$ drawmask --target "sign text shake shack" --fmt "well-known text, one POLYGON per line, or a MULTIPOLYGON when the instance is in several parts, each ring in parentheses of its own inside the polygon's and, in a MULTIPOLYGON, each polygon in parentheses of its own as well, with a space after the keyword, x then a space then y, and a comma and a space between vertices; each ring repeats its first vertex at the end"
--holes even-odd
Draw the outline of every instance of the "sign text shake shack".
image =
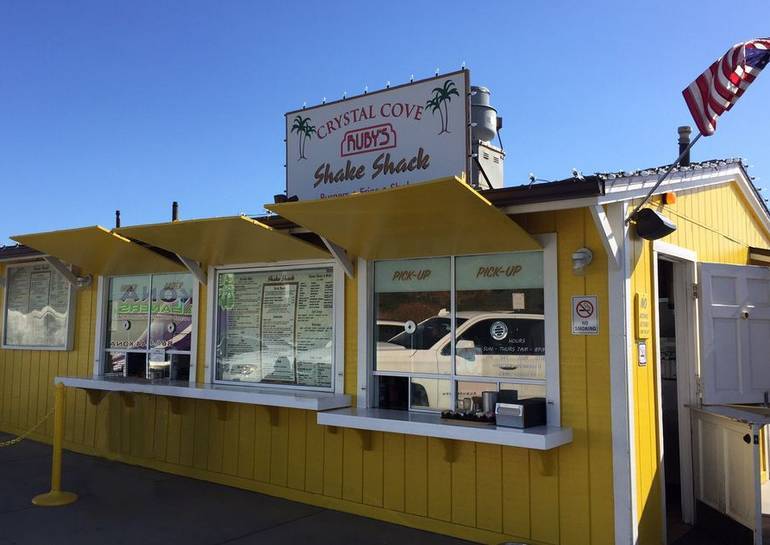
POLYGON ((286 114, 287 150, 287 194, 304 200, 333 197, 358 192, 371 191, 460 174, 467 171, 469 142, 468 71, 462 71, 286 114))

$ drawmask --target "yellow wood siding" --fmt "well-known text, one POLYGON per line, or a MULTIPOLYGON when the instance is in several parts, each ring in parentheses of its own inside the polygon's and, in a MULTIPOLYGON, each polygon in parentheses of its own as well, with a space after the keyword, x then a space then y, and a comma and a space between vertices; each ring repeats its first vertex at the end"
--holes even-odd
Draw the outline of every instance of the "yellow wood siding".
MULTIPOLYGON (((676 193, 677 203, 662 206, 656 198, 653 206, 677 224, 677 230, 662 241, 695 251, 699 262, 712 262, 743 265, 748 263, 748 246, 770 247, 770 237, 760 224, 735 183, 676 193)), ((643 545, 661 543, 663 519, 660 474, 660 438, 658 434, 658 411, 657 386, 659 367, 655 359, 656 349, 654 336, 649 340, 647 354, 648 364, 642 367, 638 366, 638 355, 635 345, 632 353, 636 455, 637 502, 639 525, 639 543, 643 545)), ((639 292, 653 295, 653 277, 652 246, 650 242, 633 237, 630 243, 633 267, 630 290, 632 294, 639 292)))
MULTIPOLYGON (((69 449, 413 526, 490 544, 508 540, 555 544, 610 544, 614 541, 608 324, 607 259, 588 210, 527 215, 515 218, 531 233, 558 232, 559 333, 562 424, 575 430, 572 444, 547 452, 404 435, 330 428, 317 425, 315 412, 230 404, 223 419, 214 403, 184 399, 176 415, 165 398, 137 395, 135 408, 127 408, 118 395, 110 394, 97 406, 90 405, 84 392, 68 390, 66 445, 69 449), (598 295, 600 336, 571 336, 571 296, 585 294, 598 295), (594 249, 594 262, 583 277, 572 274, 571 252, 584 245, 594 249)), ((0 350, 0 430, 16 433, 33 425, 52 405, 52 380, 55 375, 92 375, 97 290, 90 288, 77 293, 77 335, 72 352, 43 352, 0 350)), ((355 396, 357 385, 357 307, 355 282, 346 278, 345 391, 355 396)), ((205 289, 200 290, 197 380, 203 380, 205 355, 205 289)), ((48 441, 51 433, 50 427, 34 437, 48 441)))

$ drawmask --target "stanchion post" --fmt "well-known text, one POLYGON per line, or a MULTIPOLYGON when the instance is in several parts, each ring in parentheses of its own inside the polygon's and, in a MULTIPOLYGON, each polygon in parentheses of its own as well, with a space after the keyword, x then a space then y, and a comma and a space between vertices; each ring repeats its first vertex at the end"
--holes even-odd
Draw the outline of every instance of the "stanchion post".
POLYGON ((33 504, 39 506, 62 506, 70 504, 76 501, 78 497, 76 493, 61 491, 62 451, 64 435, 64 427, 65 397, 66 393, 64 384, 59 383, 55 385, 54 398, 54 428, 53 432, 51 486, 51 490, 46 493, 35 496, 32 500, 33 504))

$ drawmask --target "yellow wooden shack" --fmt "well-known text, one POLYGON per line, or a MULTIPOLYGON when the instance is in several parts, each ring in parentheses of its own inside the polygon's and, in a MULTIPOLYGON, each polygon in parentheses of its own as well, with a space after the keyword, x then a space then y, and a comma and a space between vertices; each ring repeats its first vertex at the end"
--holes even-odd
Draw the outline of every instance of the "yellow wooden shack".
POLYGON ((2 343, 0 351, 0 431, 20 435, 43 421, 30 437, 47 443, 53 441, 55 392, 66 392, 61 430, 65 449, 486 543, 582 544, 664 544, 709 509, 735 520, 755 534, 767 450, 759 421, 737 419, 728 409, 760 402, 770 387, 770 375, 758 361, 770 337, 769 213, 740 160, 720 160, 678 165, 645 206, 676 225, 674 231, 656 240, 641 238, 631 212, 657 182, 661 169, 576 176, 560 181, 481 190, 453 177, 330 198, 271 203, 264 217, 237 216, 109 228, 96 226, 11 237, 20 245, 0 248, 2 343), (732 467, 749 467, 740 477, 726 476, 732 467))
MULTIPOLYGON (((770 218, 740 161, 718 161, 679 167, 649 205, 677 223, 677 230, 656 242, 638 238, 624 219, 656 179, 655 171, 604 175, 538 185, 476 192, 461 180, 448 179, 326 201, 308 201, 270 206, 277 214, 261 218, 234 217, 110 229, 96 227, 15 237, 23 246, 2 248, 4 345, 0 353, 0 430, 18 435, 39 422, 53 409, 55 381, 67 385, 64 447, 73 450, 487 543, 509 540, 547 544, 660 543, 665 539, 662 385, 673 373, 663 368, 659 312, 651 305, 649 331, 639 331, 639 300, 658 301, 661 264, 692 290, 698 263, 750 264, 753 248, 770 248, 770 218), (428 320, 475 320, 462 307, 489 290, 508 290, 505 308, 484 307, 490 321, 514 330, 516 323, 505 319, 511 308, 543 315, 544 327, 519 344, 536 369, 519 374, 502 370, 445 373, 435 352, 411 357, 411 368, 391 358, 381 367, 372 367, 377 353, 404 352, 404 347, 377 332, 391 324, 403 338, 404 322, 392 308, 419 305, 417 330, 428 320), (261 312, 285 299, 286 284, 304 305, 329 306, 328 322, 307 325, 316 341, 306 358, 331 365, 304 373, 299 391, 287 387, 279 378, 250 382, 250 369, 238 360, 239 328, 253 301, 222 319, 222 312, 239 308, 239 294, 262 289, 261 312), (548 400, 548 426, 517 430, 487 424, 442 421, 436 411, 492 391, 516 387, 548 400), (521 284, 486 282, 473 291, 461 272, 477 274, 480 266, 530 266, 541 272, 521 284), (588 334, 574 334, 576 301, 594 305, 588 334), (222 342, 235 344, 230 363, 222 364, 222 342), (592 251, 589 264, 574 256, 581 248, 592 251), (72 284, 56 271, 71 266, 72 284), (400 271, 407 288, 390 285, 400 271), (318 238, 334 243, 331 254, 318 238), (431 280, 446 285, 418 288, 431 280)), ((49 442, 53 432, 50 419, 32 437, 49 442)), ((696 331, 677 340, 683 346, 699 337, 696 331)), ((695 394, 680 405, 697 402, 698 387, 686 384, 695 394)), ((272 328, 281 329, 281 316, 273 317, 272 328)), ((677 310, 696 306, 677 300, 677 310)))

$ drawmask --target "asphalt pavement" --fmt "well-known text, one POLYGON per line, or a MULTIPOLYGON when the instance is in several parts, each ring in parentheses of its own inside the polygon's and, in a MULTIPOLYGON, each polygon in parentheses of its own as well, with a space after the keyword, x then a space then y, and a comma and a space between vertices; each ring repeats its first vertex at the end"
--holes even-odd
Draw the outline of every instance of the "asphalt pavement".
MULTIPOLYGON (((31 441, 25 441, 17 445, 0 449, 0 545, 35 545, 47 543, 82 545, 176 545, 294 545, 306 543, 316 545, 463 545, 469 542, 410 528, 203 481, 196 480, 65 451, 63 466, 63 489, 79 493, 79 500, 70 506, 51 508, 36 507, 31 504, 32 497, 49 489, 51 446, 31 441)), ((0 441, 12 437, 0 432, 0 441)))

